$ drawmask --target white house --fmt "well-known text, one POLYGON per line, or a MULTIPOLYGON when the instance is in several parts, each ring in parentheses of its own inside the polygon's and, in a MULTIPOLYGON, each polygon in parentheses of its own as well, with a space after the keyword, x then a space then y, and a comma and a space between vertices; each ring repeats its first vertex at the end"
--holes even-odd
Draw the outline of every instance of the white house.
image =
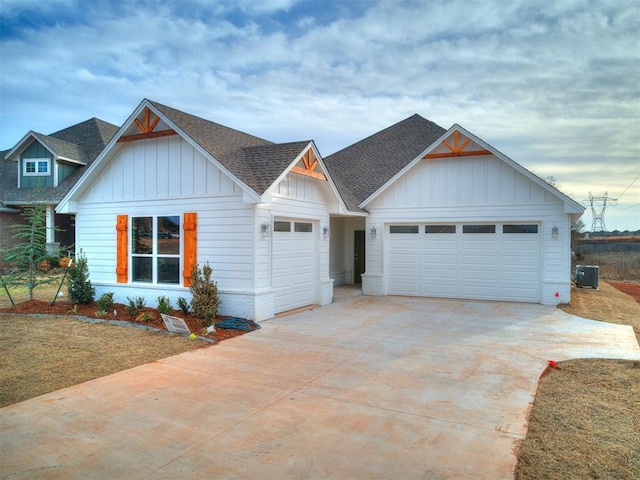
POLYGON ((128 296, 144 296, 151 305, 159 295, 189 297, 189 276, 192 266, 209 262, 221 296, 221 312, 261 321, 284 311, 313 304, 326 305, 332 301, 333 286, 361 282, 365 295, 413 295, 532 302, 553 305, 570 300, 570 224, 584 212, 583 207, 456 124, 447 131, 416 114, 323 160, 312 141, 276 144, 144 99, 58 207, 57 212, 76 214, 76 245, 87 257, 91 280, 99 294, 112 290, 116 301, 125 303, 128 296))

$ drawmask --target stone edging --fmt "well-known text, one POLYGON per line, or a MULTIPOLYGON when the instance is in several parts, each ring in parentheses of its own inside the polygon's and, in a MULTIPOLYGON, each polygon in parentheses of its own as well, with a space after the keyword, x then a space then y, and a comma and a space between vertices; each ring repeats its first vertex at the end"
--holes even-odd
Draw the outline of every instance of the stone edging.
MULTIPOLYGON (((180 335, 176 333, 142 324, 134 322, 119 320, 99 319, 71 314, 67 315, 38 314, 10 313, 0 312, 0 316, 19 315, 30 317, 43 318, 65 318, 72 317, 80 321, 91 323, 104 323, 117 326, 132 327, 152 332, 173 335, 180 335)), ((196 339, 209 343, 214 344, 217 342, 210 338, 198 335, 196 339)), ((181 335, 188 338, 188 335, 181 335)))

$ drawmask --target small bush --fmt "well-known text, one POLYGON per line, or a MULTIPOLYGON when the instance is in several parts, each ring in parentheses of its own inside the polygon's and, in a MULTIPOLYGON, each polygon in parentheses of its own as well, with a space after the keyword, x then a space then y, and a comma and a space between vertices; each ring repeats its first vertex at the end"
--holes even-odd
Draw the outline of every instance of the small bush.
POLYGON ((194 266, 191 273, 191 285, 190 289, 192 294, 191 306, 195 316, 206 319, 208 314, 213 318, 215 318, 220 303, 217 290, 217 283, 210 278, 213 270, 208 262, 200 269, 199 265, 194 266))
POLYGON ((210 311, 205 314, 205 318, 202 321, 202 328, 206 328, 214 324, 215 317, 215 313, 210 311))
POLYGON ((69 266, 71 262, 71 258, 67 256, 63 256, 65 257, 61 257, 58 262, 58 266, 63 269, 65 269, 69 266))
POLYGON ((50 263, 46 260, 43 260, 37 264, 37 269, 40 271, 45 272, 45 273, 50 271, 51 269, 52 268, 50 263))
POLYGON ((89 279, 88 267, 86 258, 82 253, 77 256, 75 263, 69 270, 69 280, 68 289, 69 297, 72 303, 81 304, 88 304, 94 301, 95 295, 95 289, 92 285, 89 279))
POLYGON ((136 321, 140 322, 147 323, 153 320, 154 320, 154 316, 151 313, 147 312, 142 312, 136 317, 136 321))
POLYGON ((171 302, 169 298, 165 296, 159 296, 157 299, 158 304, 157 309, 160 313, 165 314, 169 314, 173 308, 171 304, 171 302))
POLYGON ((103 314, 112 310, 114 304, 113 300, 114 292, 106 292, 100 296, 96 303, 97 305, 98 312, 104 312, 103 314))
POLYGON ((127 312, 131 317, 135 317, 140 309, 144 307, 146 303, 145 297, 138 296, 133 298, 127 297, 128 304, 126 307, 127 312))
POLYGON ((177 298, 177 304, 179 308, 185 315, 189 314, 190 308, 190 307, 189 303, 186 298, 185 298, 181 296, 177 298))

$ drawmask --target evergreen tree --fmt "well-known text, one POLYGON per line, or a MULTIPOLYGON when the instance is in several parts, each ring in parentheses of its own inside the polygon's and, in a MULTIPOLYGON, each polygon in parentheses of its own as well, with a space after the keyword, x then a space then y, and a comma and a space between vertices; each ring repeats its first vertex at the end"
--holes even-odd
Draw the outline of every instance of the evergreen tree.
POLYGON ((96 291, 89 279, 88 264, 85 256, 80 251, 73 265, 69 270, 69 278, 68 291, 70 300, 76 304, 88 304, 94 301, 96 291))
MULTIPOLYGON (((4 250, 6 260, 10 266, 10 272, 6 280, 7 285, 26 287, 29 293, 29 299, 33 300, 33 291, 37 286, 55 282, 57 278, 38 269, 39 264, 47 259, 49 254, 46 243, 47 231, 45 220, 45 207, 41 204, 34 204, 23 209, 22 215, 27 222, 23 224, 11 225, 7 228, 12 230, 14 237, 20 242, 10 248, 4 250)), ((59 252, 52 252, 58 255, 59 252)))

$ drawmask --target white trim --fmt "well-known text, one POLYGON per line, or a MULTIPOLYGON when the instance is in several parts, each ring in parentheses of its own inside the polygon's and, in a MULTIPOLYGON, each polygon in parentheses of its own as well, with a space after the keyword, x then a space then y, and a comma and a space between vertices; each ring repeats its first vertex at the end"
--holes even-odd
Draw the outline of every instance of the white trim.
POLYGON ((52 176, 51 159, 46 157, 29 157, 22 159, 22 175, 31 177, 42 176, 52 176), (33 172, 27 172, 27 163, 34 163, 35 171, 33 172), (40 164, 46 162, 47 167, 46 172, 40 172, 39 169, 40 164))

